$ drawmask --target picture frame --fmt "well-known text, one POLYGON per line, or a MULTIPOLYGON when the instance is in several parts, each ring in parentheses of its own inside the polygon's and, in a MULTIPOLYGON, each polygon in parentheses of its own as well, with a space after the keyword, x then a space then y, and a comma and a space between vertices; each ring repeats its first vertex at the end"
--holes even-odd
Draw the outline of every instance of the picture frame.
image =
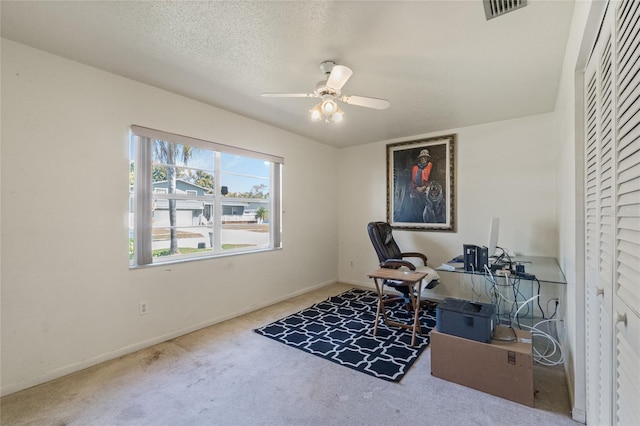
POLYGON ((456 134, 447 135, 389 144, 387 146, 387 220, 393 228, 426 231, 456 231, 455 166, 455 150, 456 134), (427 161, 419 163, 419 156, 427 161))

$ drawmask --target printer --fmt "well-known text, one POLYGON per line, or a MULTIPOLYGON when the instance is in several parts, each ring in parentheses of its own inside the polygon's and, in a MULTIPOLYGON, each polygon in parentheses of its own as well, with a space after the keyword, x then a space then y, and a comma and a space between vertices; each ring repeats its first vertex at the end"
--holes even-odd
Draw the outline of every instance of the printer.
POLYGON ((436 309, 436 327, 437 331, 442 333, 486 343, 491 341, 496 324, 496 319, 495 306, 491 304, 460 299, 450 298, 446 298, 443 302, 439 303, 436 309))

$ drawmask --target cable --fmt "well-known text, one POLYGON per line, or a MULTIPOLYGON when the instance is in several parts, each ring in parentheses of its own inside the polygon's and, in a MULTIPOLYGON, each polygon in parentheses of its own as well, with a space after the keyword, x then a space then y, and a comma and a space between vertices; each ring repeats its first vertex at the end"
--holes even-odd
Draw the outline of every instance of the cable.
MULTIPOLYGON (((564 352, 562 351, 562 347, 558 340, 556 339, 548 333, 539 329, 539 325, 547 323, 561 321, 557 319, 544 319, 530 327, 526 325, 523 326, 531 330, 532 338, 536 336, 545 338, 553 345, 553 349, 550 354, 548 345, 544 354, 539 352, 537 348, 532 345, 532 350, 534 353, 534 360, 542 365, 551 366, 558 365, 564 363, 564 352), (560 353, 557 360, 553 360, 552 357, 556 352, 560 353)), ((535 298, 539 298, 539 295, 535 295, 524 303, 527 304, 535 298)), ((518 313, 524 304, 516 312, 516 318, 518 313)))
POLYGON ((493 340, 501 341, 506 342, 516 342, 518 339, 517 335, 514 328, 511 326, 507 327, 512 331, 514 337, 512 339, 502 338, 495 338, 494 336, 493 340))
POLYGON ((554 311, 550 318, 551 319, 553 319, 557 313, 559 302, 560 301, 556 298, 552 298, 554 299, 550 299, 547 304, 547 311, 548 309, 548 303, 551 301, 555 301, 555 306, 554 311))
MULTIPOLYGON (((544 352, 544 356, 550 356, 549 354, 550 350, 550 346, 552 343, 551 341, 547 340, 547 344, 544 352)), ((546 322, 546 329, 547 329, 546 333, 550 335, 552 335, 551 327, 550 325, 551 323, 550 322, 546 322)), ((557 340, 557 334, 556 336, 552 336, 555 337, 557 340)), ((555 348, 554 351, 555 353, 555 348)))
MULTIPOLYGON (((532 306, 531 309, 528 303, 527 305, 527 310, 525 314, 523 317, 529 316, 530 313, 533 318, 532 306)), ((524 299, 526 296, 521 292, 520 291, 520 285, 522 281, 519 277, 518 280, 518 293, 524 299)))
POLYGON ((539 295, 535 295, 525 301, 516 312, 515 316, 516 315, 517 317, 518 312, 531 301, 539 297, 539 295))
POLYGON ((477 302, 478 302, 481 296, 481 294, 476 292, 475 287, 475 281, 474 279, 476 274, 475 273, 475 266, 472 264, 470 265, 472 273, 470 276, 471 283, 472 289, 471 287, 472 295, 472 301, 477 302), (477 296, 476 300, 473 300, 473 298, 476 294, 477 296))
MULTIPOLYGON (((518 327, 521 328, 520 319, 519 315, 518 317, 518 312, 519 312, 521 308, 518 308, 517 304, 517 296, 519 292, 519 287, 520 279, 514 279, 513 288, 514 298, 514 302, 512 306, 512 312, 515 306, 517 309, 513 316, 516 320, 518 324, 518 327), (516 288, 516 287, 516 282, 518 286, 518 288, 516 288)), ((528 315, 528 303, 527 305, 527 311, 525 315, 525 316, 528 315)))
POLYGON ((556 338, 538 328, 541 324, 562 321, 558 319, 549 319, 538 322, 533 327, 525 326, 531 330, 532 337, 545 337, 553 346, 553 350, 548 354, 548 347, 544 354, 540 353, 532 344, 532 350, 534 353, 534 360, 541 365, 550 366, 560 365, 564 363, 564 353, 562 349, 562 346, 556 338), (554 360, 552 357, 557 353, 558 351, 558 359, 554 360))
POLYGON ((540 282, 536 277, 535 281, 536 281, 538 286, 537 290, 538 296, 537 303, 540 310, 541 311, 543 320, 545 319, 545 313, 540 304, 540 300, 541 284, 540 282))
MULTIPOLYGON (((547 303, 547 311, 543 310, 540 302, 541 290, 541 282, 535 277, 532 281, 537 281, 537 294, 525 300, 526 296, 520 291, 521 278, 504 275, 504 284, 493 274, 488 265, 484 265, 484 277, 491 285, 485 285, 486 296, 496 308, 496 316, 500 321, 503 315, 507 319, 514 336, 514 339, 498 339, 504 341, 518 341, 512 322, 515 318, 520 329, 526 328, 530 331, 532 338, 532 352, 534 361, 539 364, 547 366, 552 366, 563 364, 565 359, 563 348, 559 341, 551 333, 551 323, 563 320, 553 318, 557 315, 559 299, 550 299, 547 303), (532 326, 520 323, 520 318, 526 318, 531 312, 529 305, 535 298, 543 319, 532 326), (546 339, 546 347, 542 351, 533 345, 533 337, 546 339), (545 313, 550 311, 549 306, 550 301, 555 301, 555 310, 548 320, 545 313), (508 288, 515 299, 511 300, 504 294, 510 294, 500 288, 508 288), (503 305, 511 305, 511 309, 501 314, 503 305), (542 330, 542 326, 546 326, 547 331, 542 330), (521 297, 523 302, 517 301, 521 297), (524 313, 520 313, 526 307, 524 313)), ((471 265, 472 295, 477 296, 476 301, 480 300, 480 293, 476 293, 474 275, 480 272, 475 270, 475 265, 471 265)), ((513 262, 507 251, 503 247, 498 247, 503 253, 496 259, 495 264, 506 257, 510 270, 513 262)))
POLYGON ((505 318, 511 326, 514 317, 519 323, 520 318, 529 316, 531 311, 528 304, 525 312, 521 314, 515 315, 514 312, 518 307, 518 299, 522 297, 523 301, 526 297, 520 289, 521 278, 512 278, 508 275, 501 276, 504 280, 504 285, 497 277, 493 275, 492 271, 485 264, 484 268, 485 272, 484 277, 491 285, 485 287, 486 294, 489 301, 493 303, 496 308, 496 316, 501 322, 505 318), (509 288, 515 298, 511 301, 505 294, 509 294, 500 288, 509 288), (501 308, 504 304, 505 309, 501 308))
MULTIPOLYGON (((491 286, 488 288, 485 286, 488 298, 496 308, 496 317, 500 320, 502 316, 500 312, 501 312, 500 302, 499 298, 503 298, 506 303, 513 303, 507 299, 497 287, 499 286, 496 279, 487 265, 483 265, 486 272, 485 279, 491 283, 491 286)), ((508 318, 510 324, 511 322, 510 317, 506 317, 508 318)))
POLYGON ((509 269, 511 269, 512 263, 511 257, 509 255, 507 250, 501 247, 496 247, 499 248, 501 251, 502 249, 502 254, 496 259, 496 263, 504 257, 506 256, 507 259, 509 264, 509 269))

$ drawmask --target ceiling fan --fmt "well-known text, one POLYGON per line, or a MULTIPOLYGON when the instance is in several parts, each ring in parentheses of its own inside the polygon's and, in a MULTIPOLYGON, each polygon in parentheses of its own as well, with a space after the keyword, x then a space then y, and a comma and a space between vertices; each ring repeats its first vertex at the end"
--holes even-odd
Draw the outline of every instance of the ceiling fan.
POLYGON ((332 61, 325 61, 320 64, 320 69, 327 77, 326 81, 321 81, 317 83, 313 93, 262 93, 263 97, 317 98, 322 99, 310 111, 312 121, 318 121, 323 120, 328 123, 341 121, 344 113, 339 107, 336 101, 347 104, 382 110, 387 108, 391 105, 388 100, 376 98, 353 95, 342 95, 341 90, 353 73, 351 69, 342 65, 337 65, 332 61))

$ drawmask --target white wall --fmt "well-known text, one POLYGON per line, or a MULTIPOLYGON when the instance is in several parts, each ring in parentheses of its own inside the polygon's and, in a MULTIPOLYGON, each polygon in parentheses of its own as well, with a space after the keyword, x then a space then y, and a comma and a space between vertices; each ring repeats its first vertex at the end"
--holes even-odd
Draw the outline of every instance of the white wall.
MULTIPOLYGON (((395 230, 393 235, 403 251, 418 251, 427 254, 430 266, 437 266, 462 253, 464 243, 487 245, 491 217, 500 217, 499 245, 521 254, 557 256, 556 189, 556 163, 558 136, 554 127, 553 114, 544 114, 523 118, 439 132, 403 139, 410 140, 437 135, 456 134, 456 168, 457 232, 427 232, 395 230)), ((340 153, 339 277, 342 282, 372 285, 366 274, 377 267, 378 261, 366 231, 367 222, 386 219, 386 144, 398 141, 387 141, 342 149, 340 153)), ((435 293, 442 295, 456 295, 459 276, 442 272, 441 286, 436 287, 435 293)))
POLYGON ((334 170, 338 150, 234 114, 2 39, 2 173, 1 358, 2 394, 13 392, 335 281, 337 277, 337 175, 309 171, 334 170), (128 128, 134 124, 278 155, 284 157, 283 250, 133 270, 128 268, 128 128), (144 317, 137 314, 140 300, 148 300, 150 313, 144 317))

